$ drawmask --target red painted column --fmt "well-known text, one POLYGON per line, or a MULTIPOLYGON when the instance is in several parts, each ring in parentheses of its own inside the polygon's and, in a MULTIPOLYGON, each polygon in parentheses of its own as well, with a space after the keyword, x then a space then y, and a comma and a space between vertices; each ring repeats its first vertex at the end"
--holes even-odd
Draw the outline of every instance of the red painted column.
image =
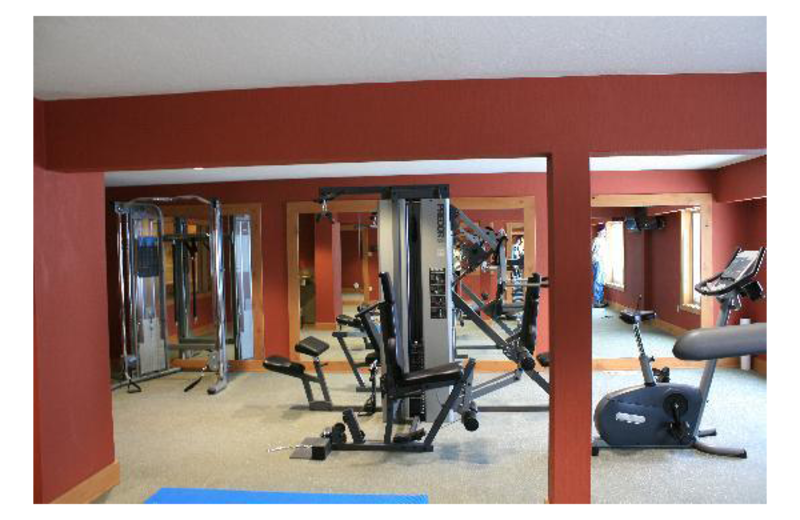
POLYGON ((35 377, 34 404, 36 439, 34 469, 39 472, 35 479, 36 499, 45 503, 52 501, 115 462, 111 392, 109 386, 109 345, 105 243, 105 211, 103 175, 97 173, 67 174, 46 169, 34 162, 33 175, 34 197, 33 306, 35 377))
POLYGON ((39 346, 36 333, 36 327, 34 324, 33 331, 33 393, 34 437, 33 464, 33 476, 34 483, 33 500, 34 504, 39 504, 43 503, 42 480, 41 434, 40 433, 39 404, 40 400, 39 389, 39 377, 38 356, 39 346))
POLYGON ((335 317, 342 313, 341 270, 341 235, 339 222, 331 223, 327 218, 315 223, 315 248, 314 261, 316 322, 317 326, 330 327, 335 326, 335 317))
POLYGON ((589 503, 591 495, 591 435, 592 399, 591 319, 590 196, 589 156, 587 152, 553 152, 548 163, 548 202, 549 274, 551 282, 549 292, 551 364, 550 368, 549 489, 549 503, 589 503))

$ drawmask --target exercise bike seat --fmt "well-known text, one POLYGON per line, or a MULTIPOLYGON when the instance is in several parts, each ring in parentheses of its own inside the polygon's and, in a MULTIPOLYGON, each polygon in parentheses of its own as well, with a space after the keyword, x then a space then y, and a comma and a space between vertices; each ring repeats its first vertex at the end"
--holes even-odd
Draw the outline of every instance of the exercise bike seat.
POLYGON ((446 386, 457 383, 463 378, 463 365, 459 362, 454 362, 405 374, 401 381, 398 381, 398 386, 406 388, 411 387, 424 387, 428 388, 446 386))
POLYGON ((634 325, 638 323, 655 319, 658 316, 654 310, 643 310, 625 309, 620 312, 620 319, 624 322, 630 325, 634 325))
POLYGON ((315 337, 309 336, 299 341, 295 346, 295 351, 302 354, 315 358, 319 356, 329 349, 329 345, 325 342, 315 337))
POLYGON ((292 361, 285 357, 275 355, 269 357, 263 362, 263 366, 266 370, 279 373, 290 376, 297 377, 301 376, 305 371, 305 366, 301 363, 292 361))
POLYGON ((767 345, 767 323, 758 323, 746 325, 732 325, 721 327, 692 330, 679 338, 673 347, 673 353, 677 359, 702 361, 706 360, 762 354, 766 353, 767 345))

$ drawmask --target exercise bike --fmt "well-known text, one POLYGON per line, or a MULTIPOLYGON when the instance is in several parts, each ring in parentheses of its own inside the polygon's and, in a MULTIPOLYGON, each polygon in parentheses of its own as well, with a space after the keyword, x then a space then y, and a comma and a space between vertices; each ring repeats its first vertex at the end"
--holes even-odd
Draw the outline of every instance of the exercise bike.
POLYGON ((652 386, 656 383, 670 383, 670 371, 668 367, 664 367, 660 369, 651 367, 656 358, 646 354, 641 334, 641 323, 656 319, 657 315, 654 310, 641 310, 642 298, 640 294, 635 309, 625 309, 621 311, 619 317, 621 321, 632 326, 639 354, 638 358, 645 385, 652 386))
MULTIPOLYGON (((677 359, 706 361, 699 386, 657 381, 650 367, 651 359, 645 355, 639 335, 640 360, 645 380, 644 384, 615 391, 603 397, 595 409, 594 423, 600 437, 595 439, 592 446, 592 454, 596 457, 601 449, 664 448, 674 449, 691 448, 708 454, 741 458, 747 458, 746 450, 710 446, 701 442, 699 438, 716 435, 715 429, 701 430, 700 426, 718 359, 766 353, 766 324, 726 326, 731 312, 741 309, 742 296, 754 301, 764 298, 763 289, 755 279, 764 257, 765 249, 761 248, 757 251, 744 251, 738 247, 729 263, 722 272, 696 285, 695 289, 703 296, 715 296, 722 306, 716 328, 693 330, 679 338, 672 351, 677 359)), ((638 329, 639 319, 633 326, 638 329)))

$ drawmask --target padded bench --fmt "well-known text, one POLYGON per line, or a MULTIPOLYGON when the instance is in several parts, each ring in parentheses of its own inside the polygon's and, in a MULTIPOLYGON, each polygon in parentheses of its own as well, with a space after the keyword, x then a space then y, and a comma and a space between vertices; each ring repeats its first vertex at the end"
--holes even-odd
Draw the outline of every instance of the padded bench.
POLYGON ((296 344, 295 349, 296 352, 317 358, 329 349, 329 344, 315 337, 306 337, 296 344))
MULTIPOLYGON (((271 371, 295 377, 298 377, 305 372, 305 366, 301 363, 292 361, 284 356, 273 355, 268 357, 263 363, 264 368, 271 371)), ((329 349, 329 345, 323 341, 313 337, 306 337, 295 345, 295 351, 313 358, 319 358, 323 353, 329 349)))
POLYGON ((437 388, 437 387, 454 385, 463 379, 464 375, 464 366, 459 362, 454 362, 430 368, 419 370, 403 374, 396 382, 398 387, 437 388))
POLYGON ((311 357, 315 368, 316 376, 306 374, 306 366, 302 363, 293 361, 283 356, 272 355, 263 362, 263 367, 268 371, 278 373, 297 378, 302 381, 310 409, 328 411, 332 409, 332 404, 319 357, 330 348, 326 342, 314 337, 306 337, 297 343, 294 348, 295 352, 311 357), (321 401, 315 400, 310 383, 319 383, 325 400, 321 401))

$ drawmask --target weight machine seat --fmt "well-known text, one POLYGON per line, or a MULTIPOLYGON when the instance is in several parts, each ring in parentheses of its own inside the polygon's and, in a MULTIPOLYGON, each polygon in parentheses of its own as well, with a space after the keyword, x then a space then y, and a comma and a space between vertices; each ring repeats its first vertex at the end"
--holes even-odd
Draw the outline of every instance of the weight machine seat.
POLYGON ((460 381, 463 377, 463 365, 459 362, 453 362, 426 369, 420 370, 405 374, 401 381, 397 382, 398 386, 402 388, 424 387, 429 388, 453 385, 460 381))
POLYGON ((638 323, 655 319, 658 316, 654 310, 641 310, 625 309, 620 312, 620 319, 624 322, 630 325, 634 325, 638 323))
POLYGON ((342 314, 336 317, 336 322, 339 326, 360 329, 360 325, 359 320, 346 314, 342 314))
POLYGON ((766 323, 745 325, 733 325, 715 328, 697 329, 689 332, 680 337, 674 345, 673 352, 676 358, 683 360, 695 360, 699 361, 749 355, 765 354, 767 349, 767 327, 766 323))
POLYGON ((299 377, 303 375, 305 371, 305 367, 302 363, 294 362, 285 357, 274 355, 269 357, 263 362, 263 366, 266 370, 294 377, 299 377))
POLYGON ((318 357, 330 348, 326 342, 314 337, 310 336, 299 341, 295 346, 295 351, 302 354, 312 357, 318 357))

